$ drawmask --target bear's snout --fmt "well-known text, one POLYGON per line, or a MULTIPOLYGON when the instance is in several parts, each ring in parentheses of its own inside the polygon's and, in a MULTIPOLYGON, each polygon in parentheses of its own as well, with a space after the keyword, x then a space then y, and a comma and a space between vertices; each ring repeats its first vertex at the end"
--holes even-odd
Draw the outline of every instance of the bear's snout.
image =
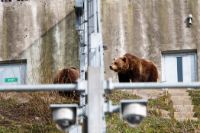
POLYGON ((111 65, 110 67, 111 71, 113 69, 111 65))

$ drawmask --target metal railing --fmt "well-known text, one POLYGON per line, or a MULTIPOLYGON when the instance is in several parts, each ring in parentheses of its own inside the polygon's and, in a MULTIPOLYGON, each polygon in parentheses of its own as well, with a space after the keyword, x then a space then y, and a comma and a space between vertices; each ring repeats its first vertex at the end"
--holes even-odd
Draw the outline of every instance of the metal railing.
POLYGON ((172 89, 177 88, 200 88, 200 82, 196 82, 180 83, 152 83, 154 82, 150 83, 148 82, 144 83, 146 82, 140 83, 113 83, 109 81, 107 81, 107 86, 106 84, 107 89, 112 89, 110 90, 115 89, 155 89, 168 88, 172 89))
MULTIPOLYGON (((12 92, 10 91, 19 92, 25 92, 44 91, 71 91, 75 90, 80 91, 84 91, 87 87, 86 81, 81 81, 75 84, 50 84, 32 85, 1 85, 0 88, 0 92, 12 92)), ((123 83, 113 82, 109 80, 106 80, 104 83, 104 88, 105 90, 122 89, 131 89, 129 90, 136 89, 158 89, 167 88, 171 89, 180 88, 193 88, 197 89, 200 88, 200 82, 176 83, 158 83, 154 82, 150 83, 149 82, 137 83, 123 83)))
POLYGON ((0 92, 24 92, 29 91, 27 92, 40 91, 68 91, 77 90, 77 85, 75 84, 46 84, 42 85, 1 85, 0 88, 0 92))

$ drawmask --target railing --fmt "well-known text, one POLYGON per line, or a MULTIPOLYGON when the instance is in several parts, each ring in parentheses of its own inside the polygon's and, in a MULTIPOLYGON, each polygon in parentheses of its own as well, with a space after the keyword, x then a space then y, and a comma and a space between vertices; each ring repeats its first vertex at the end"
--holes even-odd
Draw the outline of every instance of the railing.
POLYGON ((43 85, 0 85, 0 92, 9 92, 13 91, 18 92, 22 92, 29 91, 27 92, 40 91, 69 91, 76 90, 77 86, 76 84, 57 84, 59 85, 55 84, 45 84, 43 85))
POLYGON ((150 82, 146 83, 113 83, 108 81, 108 85, 107 87, 111 89, 123 89, 121 88, 128 89, 153 89, 168 88, 172 88, 170 89, 177 88, 200 88, 200 82, 196 82, 180 83, 148 83, 150 82))
MULTIPOLYGON (((85 81, 81 81, 75 84, 50 84, 32 85, 1 85, 0 88, 0 92, 8 92, 12 91, 19 92, 24 92, 28 91, 32 92, 37 91, 73 91, 71 90, 84 91, 87 87, 87 85, 85 81)), ((200 82, 196 82, 180 83, 156 83, 152 82, 152 83, 147 82, 141 83, 121 83, 113 82, 109 80, 108 80, 104 82, 104 89, 108 90, 119 89, 158 89, 167 88, 171 89, 178 88, 193 88, 197 89, 200 88, 200 82)))

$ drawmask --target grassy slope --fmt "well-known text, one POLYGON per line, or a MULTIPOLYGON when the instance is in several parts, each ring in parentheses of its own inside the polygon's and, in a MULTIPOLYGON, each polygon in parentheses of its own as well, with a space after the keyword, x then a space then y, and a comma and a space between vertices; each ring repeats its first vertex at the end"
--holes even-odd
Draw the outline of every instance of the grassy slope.
MULTIPOLYGON (((55 123, 52 123, 52 118, 51 113, 49 109, 49 104, 54 103, 61 103, 65 102, 66 104, 66 99, 52 94, 35 93, 31 95, 31 100, 27 103, 17 103, 14 98, 6 100, 2 98, 0 100, 0 133, 61 133, 55 127, 55 123)), ((173 110, 171 101, 169 100, 170 96, 167 94, 157 99, 150 99, 148 103, 148 115, 137 128, 129 128, 128 124, 119 119, 119 114, 115 113, 111 115, 106 115, 107 125, 107 132, 110 133, 170 133, 180 133, 184 132, 191 133, 200 126, 200 121, 193 122, 195 121, 178 122, 173 119, 173 110), (161 117, 160 110, 165 110, 170 112, 170 119, 166 119, 161 117)), ((129 99, 136 99, 140 97, 134 95, 129 92, 120 91, 116 91, 106 96, 109 100, 110 98, 114 103, 118 103, 122 99, 128 98, 129 99)), ((197 98, 196 93, 191 93, 191 94, 197 98)), ((198 100, 196 100, 196 103, 199 104, 198 100)), ((67 103, 72 102, 71 100, 67 103)))
POLYGON ((192 98, 192 102, 194 106, 194 112, 196 113, 193 115, 199 119, 200 119, 200 91, 198 90, 192 90, 194 91, 189 91, 189 94, 192 98))
MULTIPOLYGON (((170 95, 169 94, 165 94, 157 99, 150 99, 148 102, 148 115, 137 128, 130 128, 127 123, 125 123, 121 120, 119 118, 119 114, 117 113, 113 114, 112 116, 108 115, 107 118, 107 129, 108 133, 170 133, 194 133, 196 128, 197 130, 200 126, 200 121, 191 121, 179 122, 175 120, 174 121, 173 114, 174 110, 173 109, 173 105, 170 99, 170 95), (162 118, 161 115, 161 110, 164 110, 169 112, 169 119, 162 118)), ((126 95, 118 93, 117 94, 118 96, 119 94, 121 98, 125 98, 126 95)), ((136 96, 132 95, 132 98, 136 98, 134 97, 136 96)), ((131 96, 129 97, 130 99, 131 97, 131 96)))

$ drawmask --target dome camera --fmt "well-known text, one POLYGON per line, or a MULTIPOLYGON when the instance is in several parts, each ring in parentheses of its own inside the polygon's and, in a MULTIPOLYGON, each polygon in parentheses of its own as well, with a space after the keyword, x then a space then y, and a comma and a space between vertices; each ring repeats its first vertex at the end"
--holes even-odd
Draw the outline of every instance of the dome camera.
POLYGON ((77 109, 78 105, 76 104, 51 104, 50 107, 52 111, 53 119, 53 120, 56 124, 57 128, 61 130, 62 131, 67 131, 71 126, 75 125, 77 120, 76 121, 77 117, 77 109))
POLYGON ((137 100, 122 100, 120 103, 120 118, 125 121, 132 127, 136 127, 147 115, 147 110, 146 108, 147 104, 147 100, 143 99, 139 99, 137 100))

